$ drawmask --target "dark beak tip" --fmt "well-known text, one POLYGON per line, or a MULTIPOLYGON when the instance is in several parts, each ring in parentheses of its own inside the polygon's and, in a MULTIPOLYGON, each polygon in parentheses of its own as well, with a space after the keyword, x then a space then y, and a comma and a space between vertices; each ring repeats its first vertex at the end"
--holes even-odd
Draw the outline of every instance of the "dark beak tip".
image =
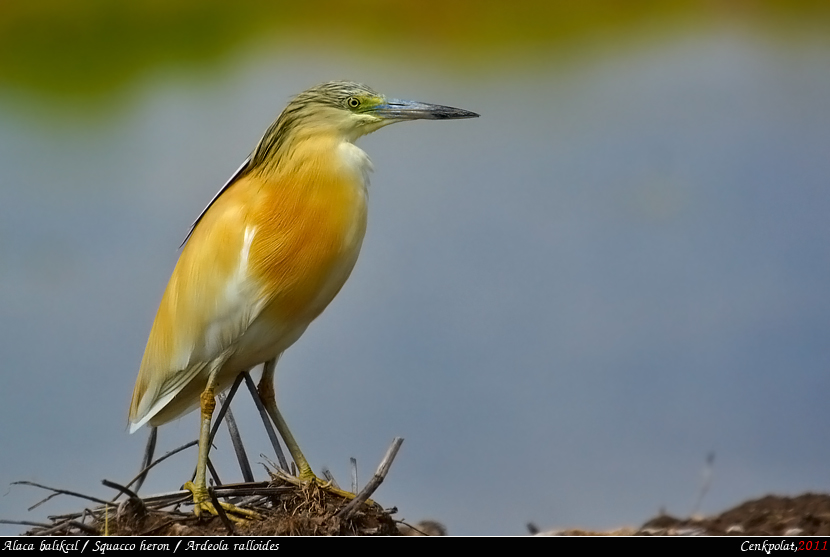
POLYGON ((462 109, 453 109, 447 113, 441 114, 437 114, 437 118, 452 119, 462 119, 477 118, 481 116, 477 113, 473 112, 462 109))
POLYGON ((416 120, 420 119, 437 120, 462 119, 479 118, 479 114, 468 110, 447 106, 424 103, 413 101, 390 100, 383 106, 379 108, 379 114, 383 117, 392 118, 402 120, 416 120))

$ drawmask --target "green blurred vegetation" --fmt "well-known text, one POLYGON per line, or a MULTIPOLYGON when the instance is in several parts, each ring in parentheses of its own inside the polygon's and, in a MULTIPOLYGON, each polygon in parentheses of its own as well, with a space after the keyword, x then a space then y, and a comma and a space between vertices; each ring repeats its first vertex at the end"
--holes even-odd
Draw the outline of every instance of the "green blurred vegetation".
POLYGON ((398 47, 417 46, 441 52, 435 64, 463 61, 481 64, 506 52, 512 57, 567 50, 567 46, 636 35, 644 30, 668 34, 682 28, 729 21, 761 28, 797 28, 801 25, 828 27, 830 3, 825 0, 690 1, 626 0, 411 0, 391 2, 382 0, 293 2, 258 0, 138 0, 121 2, 114 0, 0 0, 0 88, 12 88, 47 96, 94 97, 124 86, 150 69, 163 66, 197 68, 221 59, 253 40, 273 40, 275 45, 287 45, 296 36, 313 37, 325 48, 360 49, 365 53, 381 55, 398 47))

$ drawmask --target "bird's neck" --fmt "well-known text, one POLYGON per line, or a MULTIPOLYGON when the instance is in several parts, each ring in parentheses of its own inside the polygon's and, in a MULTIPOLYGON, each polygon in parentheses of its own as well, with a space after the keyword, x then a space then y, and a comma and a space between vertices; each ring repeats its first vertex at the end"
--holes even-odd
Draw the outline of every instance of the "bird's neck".
POLYGON ((346 179, 357 186, 368 187, 369 175, 373 168, 368 155, 348 138, 338 134, 298 134, 287 138, 283 141, 276 156, 265 161, 253 170, 267 181, 292 182, 299 178, 302 183, 324 182, 328 178, 346 179), (317 179, 309 182, 309 176, 317 179))

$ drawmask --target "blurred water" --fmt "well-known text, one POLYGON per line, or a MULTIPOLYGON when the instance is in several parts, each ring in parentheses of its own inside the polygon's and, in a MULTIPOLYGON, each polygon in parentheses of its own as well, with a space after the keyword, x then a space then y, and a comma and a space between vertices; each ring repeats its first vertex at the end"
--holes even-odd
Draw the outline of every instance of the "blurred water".
MULTIPOLYGON (((454 534, 522 534, 526 524, 599 527, 638 523, 663 508, 680 515, 691 511, 707 452, 715 450, 714 484, 701 509, 707 513, 768 492, 826 491, 828 448, 821 441, 828 418, 830 299, 828 295, 830 177, 830 43, 817 36, 778 38, 726 27, 650 39, 546 63, 544 51, 525 65, 501 59, 485 70, 458 72, 414 54, 407 61, 297 46, 292 52, 265 42, 243 49, 208 73, 151 72, 99 111, 40 105, 13 91, 0 96, 0 344, 5 370, 0 399, 0 485, 21 479, 106 496, 99 479, 128 480, 137 469, 146 434, 126 434, 126 409, 149 328, 187 226, 247 153, 290 96, 320 81, 345 78, 363 81, 389 95, 463 107, 483 114, 477 121, 399 124, 360 141, 375 163, 369 231, 358 266, 340 296, 282 361, 277 390, 283 411, 315 469, 326 465, 345 483, 349 456, 358 457, 365 482, 394 435, 407 440, 377 498, 409 520, 438 519, 454 534)), ((39 492, 13 486, 1 492, 0 518, 29 519, 80 507, 77 501, 54 501, 27 515, 39 492)), ((196 459, 193 452, 152 475, 146 492, 172 490, 184 482, 196 459)), ((196 437, 198 420, 192 415, 160 429, 162 452, 196 437)), ((252 456, 268 448, 246 400, 234 406, 252 456)), ((229 445, 222 440, 214 457, 228 482, 237 477, 229 445)))

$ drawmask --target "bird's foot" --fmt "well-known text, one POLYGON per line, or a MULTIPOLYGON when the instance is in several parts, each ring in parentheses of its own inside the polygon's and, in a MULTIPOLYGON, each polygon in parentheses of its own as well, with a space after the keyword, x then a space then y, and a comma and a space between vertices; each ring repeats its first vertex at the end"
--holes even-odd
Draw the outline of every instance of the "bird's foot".
MULTIPOLYGON (((194 508, 194 514, 199 518, 204 511, 213 515, 219 515, 206 488, 197 486, 192 482, 188 481, 183 488, 189 491, 193 494, 194 508)), ((251 510, 241 508, 231 504, 220 502, 219 504, 225 512, 227 516, 231 521, 239 523, 249 520, 255 520, 261 518, 259 514, 251 510)))
MULTIPOLYGON (((334 486, 331 481, 325 481, 319 478, 315 477, 312 481, 321 489, 329 493, 337 495, 350 500, 354 499, 357 495, 357 494, 347 491, 341 489, 334 486)), ((367 500, 368 504, 372 505, 374 502, 367 500)))
MULTIPOLYGON (((319 488, 331 494, 337 495, 346 499, 351 500, 358 496, 357 494, 343 490, 333 485, 331 481, 324 480, 315 475, 310 469, 301 471, 297 477, 293 477, 293 483, 299 486, 311 484, 312 483, 319 488)), ((375 505, 374 501, 368 499, 364 502, 371 506, 375 505)))

